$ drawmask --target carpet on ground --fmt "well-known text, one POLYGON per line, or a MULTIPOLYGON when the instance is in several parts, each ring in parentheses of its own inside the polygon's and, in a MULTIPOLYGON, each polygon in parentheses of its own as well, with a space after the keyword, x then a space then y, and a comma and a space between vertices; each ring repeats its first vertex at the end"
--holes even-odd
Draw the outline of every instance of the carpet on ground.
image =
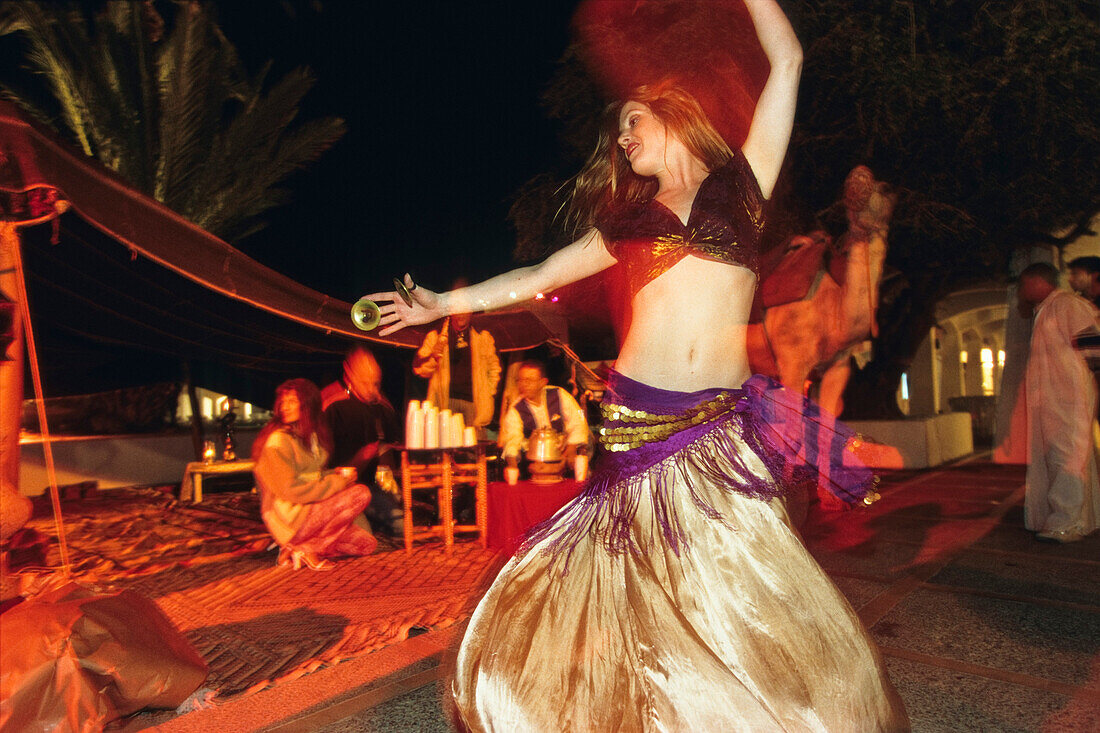
MULTIPOLYGON (((436 544, 417 544, 410 555, 394 540, 380 536, 379 549, 369 557, 341 559, 333 570, 324 572, 275 567, 276 552, 259 517, 258 496, 247 492, 208 495, 200 505, 177 502, 172 487, 118 489, 62 504, 73 580, 97 591, 132 590, 153 600, 199 652, 211 671, 203 687, 215 690, 219 700, 251 694, 272 685, 406 639, 411 630, 442 628, 468 618, 501 559, 471 539, 457 542, 449 556, 436 544)), ((27 526, 50 539, 46 564, 58 568, 60 560, 53 520, 46 507, 27 526)), ((25 575, 24 584, 32 587, 35 568, 11 568, 25 575)))

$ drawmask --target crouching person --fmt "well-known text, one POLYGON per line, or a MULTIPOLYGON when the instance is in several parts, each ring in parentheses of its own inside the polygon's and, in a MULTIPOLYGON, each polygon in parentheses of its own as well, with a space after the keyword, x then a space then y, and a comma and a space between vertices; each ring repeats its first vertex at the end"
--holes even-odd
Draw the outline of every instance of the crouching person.
POLYGON ((378 545, 363 514, 371 499, 370 489, 357 482, 356 469, 344 467, 331 471, 322 470, 332 445, 330 434, 321 417, 321 401, 319 389, 308 379, 292 379, 277 387, 273 417, 257 437, 253 447, 254 473, 261 498, 261 513, 266 526, 280 547, 279 564, 321 570, 332 569, 330 557, 370 555, 378 545))

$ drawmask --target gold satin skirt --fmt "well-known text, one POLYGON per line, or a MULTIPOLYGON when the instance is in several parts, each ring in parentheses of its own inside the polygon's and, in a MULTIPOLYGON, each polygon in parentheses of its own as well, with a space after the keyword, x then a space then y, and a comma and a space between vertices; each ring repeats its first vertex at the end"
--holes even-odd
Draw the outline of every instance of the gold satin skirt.
POLYGON ((630 531, 638 551, 610 552, 602 534, 607 524, 595 521, 572 547, 567 566, 551 545, 569 526, 570 504, 555 517, 553 529, 536 544, 510 560, 474 612, 460 649, 453 689, 458 710, 472 731, 835 731, 859 733, 908 730, 907 717, 874 645, 848 603, 807 551, 788 522, 781 500, 763 501, 715 484, 714 466, 767 478, 767 469, 742 438, 737 422, 729 423, 685 449, 630 479, 630 490, 641 491, 630 531), (653 507, 669 501, 688 542, 676 553, 665 538, 653 507), (697 500, 720 511, 721 517, 700 510, 697 500), (731 446, 741 453, 735 462, 727 458, 731 446))

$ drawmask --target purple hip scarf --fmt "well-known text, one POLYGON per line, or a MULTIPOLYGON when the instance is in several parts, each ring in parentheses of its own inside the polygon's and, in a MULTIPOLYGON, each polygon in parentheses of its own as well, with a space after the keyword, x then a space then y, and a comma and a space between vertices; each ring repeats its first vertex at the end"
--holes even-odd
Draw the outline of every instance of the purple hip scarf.
POLYGON ((689 463, 705 479, 724 489, 766 502, 782 495, 792 486, 812 482, 853 504, 873 493, 874 474, 855 459, 848 447, 855 434, 814 404, 762 375, 754 375, 738 389, 713 388, 687 393, 655 388, 612 371, 601 408, 605 418, 598 430, 602 451, 580 495, 557 515, 531 530, 519 553, 526 552, 542 539, 552 537, 542 551, 568 555, 579 540, 594 530, 611 553, 641 552, 632 527, 643 492, 642 485, 648 479, 654 516, 666 541, 677 555, 687 542, 672 502, 672 491, 688 491, 693 506, 710 518, 724 522, 722 515, 693 485, 675 484, 676 464, 689 463), (761 475, 745 446, 767 467, 770 476, 761 475))
MULTIPOLYGON (((704 435, 739 417, 749 407, 747 391, 743 389, 712 388, 689 393, 672 391, 647 385, 611 370, 602 407, 604 421, 598 432, 603 451, 592 477, 610 474, 622 478, 644 470, 682 450, 704 435)), ((767 499, 778 493, 768 492, 767 499)))

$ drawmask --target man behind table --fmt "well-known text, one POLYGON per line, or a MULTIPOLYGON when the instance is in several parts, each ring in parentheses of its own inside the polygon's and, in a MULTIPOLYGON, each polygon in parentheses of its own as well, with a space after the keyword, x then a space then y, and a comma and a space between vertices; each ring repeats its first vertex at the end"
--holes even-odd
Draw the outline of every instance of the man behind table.
POLYGON ((517 370, 516 385, 520 395, 509 407, 501 421, 500 443, 502 447, 502 455, 508 467, 515 468, 519 466, 520 456, 526 453, 528 439, 536 428, 550 427, 566 437, 565 462, 571 467, 576 454, 586 454, 589 435, 585 416, 576 402, 568 392, 556 386, 550 386, 543 365, 536 361, 523 361, 517 370))
POLYGON ((429 332, 413 358, 413 374, 428 380, 427 399, 440 408, 463 414, 466 425, 477 427, 479 432, 491 422, 495 409, 494 398, 500 378, 501 368, 492 333, 471 327, 469 314, 456 314, 444 320, 440 328, 429 332))

